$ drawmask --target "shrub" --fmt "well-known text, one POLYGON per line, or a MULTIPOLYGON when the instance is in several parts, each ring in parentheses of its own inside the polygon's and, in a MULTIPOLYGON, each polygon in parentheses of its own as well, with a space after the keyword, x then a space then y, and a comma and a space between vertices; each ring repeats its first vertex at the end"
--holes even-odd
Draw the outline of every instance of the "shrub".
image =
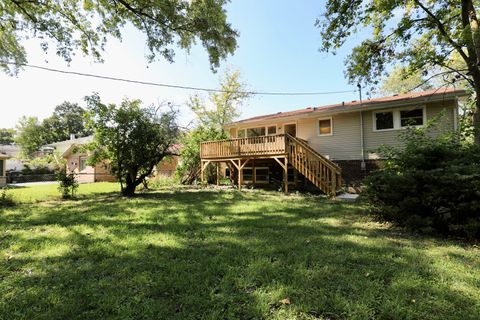
POLYGON ((458 134, 447 134, 434 137, 430 136, 427 128, 409 128, 399 137, 404 143, 404 148, 383 147, 378 151, 386 159, 384 168, 370 175, 365 182, 366 186, 364 195, 371 205, 374 212, 385 220, 394 222, 400 225, 423 232, 439 232, 446 235, 452 235, 470 238, 480 238, 480 148, 476 145, 462 142, 458 134))
POLYGON ((8 188, 6 187, 4 187, 0 189, 0 207, 11 207, 15 205, 16 204, 14 200, 12 195, 9 193, 8 192, 8 188))
POLYGON ((75 174, 73 172, 69 173, 68 173, 64 170, 59 170, 56 175, 56 178, 59 184, 58 189, 61 194, 63 199, 69 199, 74 198, 79 185, 75 178, 75 174))
MULTIPOLYGON (((214 128, 197 127, 182 138, 181 160, 176 169, 176 175, 182 184, 191 184, 195 182, 200 178, 201 170, 200 147, 200 142, 226 139, 227 137, 226 133, 214 128)), ((205 172, 205 177, 207 182, 212 183, 216 180, 216 169, 212 166, 208 166, 205 172)))

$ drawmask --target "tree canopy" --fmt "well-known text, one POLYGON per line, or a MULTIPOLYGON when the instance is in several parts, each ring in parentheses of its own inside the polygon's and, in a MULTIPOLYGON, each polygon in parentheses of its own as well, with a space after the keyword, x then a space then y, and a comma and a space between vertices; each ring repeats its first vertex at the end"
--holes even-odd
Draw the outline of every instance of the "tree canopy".
POLYGON ((16 132, 15 129, 7 128, 0 128, 0 144, 7 145, 13 144, 14 142, 14 137, 16 132))
MULTIPOLYGON (((376 87, 394 64, 400 63, 413 72, 421 72, 426 79, 448 75, 452 85, 462 78, 479 97, 480 93, 480 33, 477 12, 480 2, 476 0, 464 0, 460 2, 424 0, 393 1, 389 0, 368 1, 356 0, 328 0, 326 6, 326 10, 316 22, 321 31, 322 39, 322 50, 334 52, 348 41, 355 34, 361 30, 372 33, 352 50, 346 61, 346 75, 352 83, 359 82, 365 86, 376 87), (452 53, 460 55, 462 63, 458 65, 452 64, 452 53)), ((480 102, 476 98, 476 106, 473 118, 473 125, 480 129, 480 102)), ((475 132, 475 141, 480 144, 480 130, 475 132)))
POLYGON ((120 105, 102 103, 99 95, 95 94, 86 98, 89 109, 89 124, 94 131, 94 142, 88 147, 94 152, 89 160, 92 165, 105 161, 109 162, 111 170, 117 177, 121 185, 122 194, 128 196, 134 195, 136 187, 142 183, 153 171, 156 165, 167 156, 173 155, 175 152, 173 147, 178 138, 179 130, 177 123, 177 113, 173 108, 160 113, 159 107, 141 107, 141 101, 124 99, 120 105))
POLYGON ((165 0, 159 1, 137 0, 27 0, 8 0, 0 2, 0 60, 14 62, 14 65, 0 62, 0 67, 6 73, 17 74, 22 64, 27 63, 27 53, 21 41, 32 37, 41 39, 41 49, 48 51, 52 42, 56 47, 54 52, 69 63, 76 51, 92 56, 96 61, 102 61, 102 52, 109 36, 121 40, 123 28, 127 25, 132 25, 146 35, 147 58, 150 63, 159 56, 173 62, 176 47, 188 49, 199 40, 207 52, 212 68, 218 67, 221 59, 234 52, 238 34, 227 21, 227 16, 224 7, 229 0, 165 0))
POLYGON ((73 133, 77 137, 84 137, 92 134, 92 129, 87 128, 85 114, 86 110, 76 103, 71 103, 66 101, 55 107, 53 115, 43 120, 42 125, 44 127, 45 135, 45 142, 50 143, 60 141, 68 140, 73 133))

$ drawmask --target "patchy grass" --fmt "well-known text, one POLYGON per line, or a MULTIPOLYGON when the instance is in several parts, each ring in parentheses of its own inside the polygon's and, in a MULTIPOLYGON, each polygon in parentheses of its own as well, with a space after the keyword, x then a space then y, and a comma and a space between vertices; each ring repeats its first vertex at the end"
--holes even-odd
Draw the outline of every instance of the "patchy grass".
MULTIPOLYGON (((49 201, 0 210, 0 319, 248 319, 257 318, 282 319, 477 319, 480 312, 480 249, 474 245, 414 236, 375 222, 362 215, 363 208, 359 204, 330 201, 324 198, 282 194, 262 191, 160 190, 127 199, 111 194, 92 191, 101 185, 83 186, 86 195, 75 201, 49 201)), ((112 190, 106 183, 104 191, 112 190)))

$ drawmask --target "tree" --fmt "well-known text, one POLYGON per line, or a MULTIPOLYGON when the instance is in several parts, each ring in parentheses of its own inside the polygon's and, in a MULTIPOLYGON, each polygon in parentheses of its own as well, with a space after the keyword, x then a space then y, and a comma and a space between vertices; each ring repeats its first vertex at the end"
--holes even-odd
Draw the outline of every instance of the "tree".
POLYGON ((6 73, 17 74, 21 65, 27 63, 27 53, 21 42, 25 39, 34 37, 42 40, 41 47, 44 51, 48 51, 52 40, 56 47, 56 53, 69 63, 76 50, 80 50, 84 55, 91 55, 97 61, 102 62, 102 52, 109 36, 121 39, 123 26, 130 24, 146 35, 147 58, 150 63, 159 55, 172 63, 174 56, 174 48, 178 46, 188 50, 198 39, 208 52, 211 68, 217 68, 220 60, 233 53, 236 47, 236 38, 238 34, 227 21, 225 6, 228 0, 203 0, 199 1, 177 0, 154 1, 136 0, 65 0, 61 1, 45 0, 5 0, 0 6, 0 61, 0 66, 6 73), (11 61, 13 65, 4 62, 11 61))
POLYGON ((392 70, 385 79, 381 82, 380 92, 385 95, 390 95, 406 93, 412 90, 425 90, 432 89, 432 85, 430 82, 426 81, 421 72, 417 70, 411 72, 406 68, 398 64, 392 70))
POLYGON ((5 128, 0 128, 0 144, 5 145, 9 145, 14 143, 14 137, 16 132, 15 129, 5 128))
POLYGON ((91 129, 87 128, 85 116, 86 110, 84 109, 76 103, 71 103, 66 101, 55 107, 53 115, 43 120, 42 124, 45 130, 48 134, 46 138, 48 144, 54 142, 68 140, 71 134, 75 134, 78 137, 83 137, 92 134, 91 129))
POLYGON ((220 90, 223 92, 213 92, 209 94, 209 101, 207 102, 197 95, 190 97, 188 105, 192 111, 196 114, 199 124, 207 128, 214 128, 223 132, 224 125, 236 119, 240 114, 240 108, 251 95, 246 89, 246 85, 240 81, 240 72, 227 70, 224 75, 220 79, 220 90))
POLYGON ((368 28, 372 30, 372 35, 355 47, 347 59, 346 75, 351 82, 376 87, 392 63, 401 62, 413 72, 420 71, 427 79, 443 76, 451 76, 451 84, 462 78, 476 94, 476 106, 473 115, 473 124, 475 128, 475 143, 480 144, 480 66, 480 32, 477 14, 479 0, 462 0, 461 2, 420 0, 398 1, 382 0, 365 2, 360 0, 328 0, 323 16, 315 23, 321 30, 323 51, 334 51, 342 46, 351 35, 368 28), (461 66, 451 65, 452 52, 458 54, 462 61, 461 66))
POLYGON ((23 116, 19 121, 17 125, 17 134, 15 138, 15 142, 21 147, 22 156, 26 158, 31 158, 32 154, 45 144, 44 129, 39 121, 37 117, 27 117, 23 116))
MULTIPOLYGON (((220 78, 220 89, 224 92, 219 92, 209 93, 208 102, 198 96, 199 95, 192 96, 187 104, 197 116, 197 128, 183 136, 181 155, 182 162, 177 168, 177 174, 182 184, 191 184, 199 177, 201 165, 200 152, 200 143, 204 141, 220 140, 228 138, 227 134, 224 130, 224 125, 236 119, 240 114, 240 108, 251 95, 246 89, 246 85, 240 81, 240 72, 227 70, 224 75, 220 78)), ((207 170, 206 174, 207 180, 212 181, 213 174, 207 170)))
POLYGON ((160 113, 158 108, 153 107, 141 108, 141 100, 132 100, 124 99, 118 108, 115 104, 106 105, 102 103, 97 93, 85 98, 89 107, 89 125, 94 131, 94 141, 88 148, 94 152, 89 160, 92 166, 102 161, 108 161, 111 166, 112 173, 116 175, 121 185, 121 193, 126 196, 133 196, 136 188, 150 175, 157 164, 167 156, 174 155, 173 146, 177 140, 179 129, 176 121, 177 113, 173 109, 160 113))

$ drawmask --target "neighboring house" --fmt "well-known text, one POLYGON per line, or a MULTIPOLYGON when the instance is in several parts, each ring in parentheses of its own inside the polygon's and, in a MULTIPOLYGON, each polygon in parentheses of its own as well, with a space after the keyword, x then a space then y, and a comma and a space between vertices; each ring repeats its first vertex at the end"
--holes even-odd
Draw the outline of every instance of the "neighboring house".
POLYGON ((73 135, 70 140, 63 141, 50 144, 43 147, 42 150, 53 152, 62 159, 66 160, 67 172, 73 172, 76 176, 77 181, 80 183, 99 182, 106 181, 115 181, 116 179, 109 171, 109 165, 105 161, 94 166, 87 165, 88 155, 87 153, 82 151, 82 146, 93 141, 93 136, 89 136, 80 138, 75 138, 73 135))
MULTIPOLYGON (((82 183, 97 182, 109 182, 116 181, 116 177, 110 173, 109 164, 105 161, 94 166, 95 167, 87 165, 88 154, 82 151, 82 146, 93 141, 93 136, 91 136, 80 138, 75 138, 72 136, 70 140, 63 141, 50 144, 43 147, 42 151, 54 152, 58 156, 66 161, 67 171, 75 173, 78 182, 82 183)), ((160 162, 156 167, 154 174, 161 177, 168 177, 174 174, 178 161, 178 156, 171 156, 160 162)), ((177 149, 178 145, 173 147, 177 149)))
POLYGON ((289 184, 296 184, 309 181, 326 193, 334 193, 343 182, 352 183, 360 181, 366 174, 377 167, 381 162, 375 150, 382 145, 399 146, 398 134, 409 125, 422 126, 432 119, 442 114, 438 128, 431 134, 438 134, 438 131, 457 130, 458 106, 458 99, 467 95, 464 90, 444 89, 427 91, 342 103, 259 116, 231 123, 225 126, 233 139, 201 143, 202 172, 211 162, 226 163, 236 182, 240 185, 246 183, 270 183, 276 180, 283 181, 286 191, 289 184))
POLYGON ((20 160, 21 148, 17 145, 0 145, 0 153, 7 154, 10 158, 8 162, 7 161, 6 169, 5 169, 7 172, 12 171, 20 171, 25 168, 24 167, 22 160, 20 160))
POLYGON ((6 154, 2 153, 0 153, 0 186, 2 186, 6 185, 6 173, 7 159, 11 158, 6 154))

